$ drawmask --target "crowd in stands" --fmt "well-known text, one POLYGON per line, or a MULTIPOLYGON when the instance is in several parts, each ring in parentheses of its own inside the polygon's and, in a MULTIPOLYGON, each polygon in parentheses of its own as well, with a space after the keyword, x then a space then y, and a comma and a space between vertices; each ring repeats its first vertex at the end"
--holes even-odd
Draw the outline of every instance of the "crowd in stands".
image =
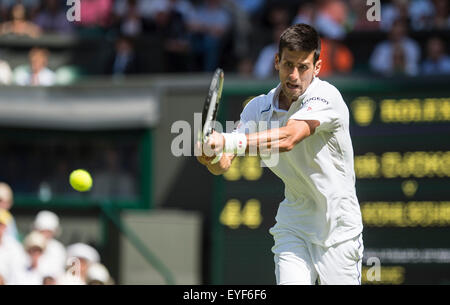
POLYGON ((61 229, 59 217, 53 212, 45 210, 41 211, 36 215, 29 232, 23 237, 17 228, 14 218, 10 212, 13 202, 13 191, 8 184, 0 182, 0 285, 107 285, 115 284, 107 268, 101 262, 101 258, 98 252, 93 246, 79 242, 65 246, 58 239, 61 229))
MULTIPOLYGON (((274 76, 273 61, 280 33, 292 23, 305 23, 314 25, 322 36, 322 78, 334 74, 349 74, 363 66, 366 72, 387 76, 398 75, 414 76, 422 73, 428 75, 450 74, 450 60, 447 43, 450 30, 449 0, 394 0, 382 2, 380 21, 369 20, 367 11, 371 8, 365 1, 355 0, 186 0, 88 0, 80 2, 79 20, 69 20, 67 11, 71 9, 64 0, 1 0, 0 5, 0 42, 4 36, 26 36, 37 41, 45 35, 100 40, 107 42, 97 48, 104 48, 97 57, 93 55, 82 63, 75 61, 65 64, 87 74, 122 75, 180 72, 211 71, 220 65, 228 71, 262 79, 274 76), (360 56, 360 49, 369 45, 370 49, 368 56, 360 56), (101 65, 95 71, 91 69, 95 65, 101 65)), ((33 85, 45 86, 64 83, 70 70, 53 71, 65 67, 47 67, 48 57, 53 54, 42 45, 29 51, 29 63, 23 62, 13 67, 0 55, 0 80, 2 84, 33 85)))

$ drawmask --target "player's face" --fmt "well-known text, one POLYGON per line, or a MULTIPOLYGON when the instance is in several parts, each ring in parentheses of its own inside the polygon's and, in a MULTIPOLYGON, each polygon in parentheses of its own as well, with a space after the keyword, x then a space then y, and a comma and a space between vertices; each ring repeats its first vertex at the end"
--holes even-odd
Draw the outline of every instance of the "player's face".
POLYGON ((282 93, 289 104, 292 102, 297 100, 306 90, 312 81, 314 76, 315 76, 320 72, 321 60, 318 60, 314 65, 314 51, 309 52, 303 51, 291 51, 287 49, 284 49, 280 58, 278 53, 275 58, 275 67, 279 74, 282 93))

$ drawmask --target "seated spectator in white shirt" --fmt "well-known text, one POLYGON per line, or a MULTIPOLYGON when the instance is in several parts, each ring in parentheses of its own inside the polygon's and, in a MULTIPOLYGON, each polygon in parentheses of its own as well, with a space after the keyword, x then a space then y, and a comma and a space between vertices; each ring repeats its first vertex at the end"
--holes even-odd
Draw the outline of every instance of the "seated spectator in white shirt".
POLYGON ((64 272, 66 261, 66 251, 64 245, 55 238, 60 232, 59 217, 54 213, 50 211, 40 211, 37 215, 34 222, 34 229, 42 234, 46 238, 47 244, 42 255, 41 262, 53 271, 48 274, 55 274, 59 277, 64 272))
POLYGON ((21 244, 15 239, 5 233, 7 227, 10 223, 12 219, 11 214, 5 209, 0 209, 0 275, 4 284, 16 284, 18 274, 23 271, 26 265, 26 254, 21 244))
POLYGON ((450 74, 450 56, 445 53, 446 47, 445 49, 445 44, 443 40, 437 37, 433 37, 428 40, 427 45, 427 57, 422 65, 422 72, 426 75, 437 75, 450 74))
POLYGON ((55 73, 47 67, 48 62, 49 52, 47 49, 39 48, 34 48, 30 50, 29 55, 30 64, 26 66, 18 66, 14 71, 14 80, 17 85, 24 86, 51 86, 55 84, 55 73))
POLYGON ((84 243, 75 243, 67 247, 67 258, 68 256, 66 271, 64 275, 58 279, 57 283, 64 285, 86 285, 88 282, 88 270, 90 265, 100 262, 100 256, 96 249, 84 243))
MULTIPOLYGON (((11 188, 8 184, 4 182, 0 182, 0 209, 6 209, 4 210, 10 211, 12 207, 14 202, 14 198, 12 189, 11 188)), ((5 233, 6 234, 13 238, 17 240, 19 240, 19 233, 13 216, 11 214, 11 220, 10 220, 5 233)))
POLYGON ((414 76, 418 74, 419 70, 420 48, 417 42, 407 36, 407 28, 405 22, 401 20, 395 21, 389 34, 389 39, 381 42, 376 46, 370 58, 370 67, 372 71, 387 76, 392 75, 396 72, 394 65, 395 50, 397 50, 397 55, 399 54, 398 50, 399 46, 404 54, 405 68, 404 74, 410 76, 414 76))
POLYGON ((45 268, 42 264, 42 255, 45 250, 47 243, 46 237, 37 231, 33 231, 29 234, 28 234, 24 240, 23 245, 28 255, 28 261, 24 270, 17 275, 17 280, 15 284, 22 285, 42 285, 44 277, 43 275, 45 268))
POLYGON ((87 275, 86 279, 87 285, 110 285, 114 283, 114 282, 110 275, 108 270, 107 269, 103 264, 97 263, 94 263, 90 264, 87 271, 87 275))
POLYGON ((3 60, 0 60, 0 85, 10 85, 12 81, 12 71, 10 66, 7 61, 3 60))
POLYGON ((1 286, 6 284, 3 277, 3 272, 4 272, 2 268, 3 267, 0 263, 0 286, 1 286))

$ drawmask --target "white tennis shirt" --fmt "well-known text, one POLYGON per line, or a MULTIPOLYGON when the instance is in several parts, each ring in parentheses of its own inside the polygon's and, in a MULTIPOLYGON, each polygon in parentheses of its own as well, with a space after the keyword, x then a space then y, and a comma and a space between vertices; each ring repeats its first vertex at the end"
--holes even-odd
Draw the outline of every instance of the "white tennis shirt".
POLYGON ((267 128, 284 127, 289 119, 304 120, 317 120, 321 123, 316 129, 314 134, 295 145, 291 151, 277 154, 278 162, 267 166, 285 183, 285 199, 280 203, 276 218, 276 224, 270 229, 270 233, 274 235, 281 231, 287 231, 315 244, 327 247, 354 237, 361 233, 363 228, 360 208, 356 193, 352 143, 349 131, 349 111, 340 93, 333 85, 316 77, 304 93, 298 100, 291 105, 289 111, 278 109, 278 97, 281 89, 280 85, 273 89, 267 94, 256 97, 249 102, 241 113, 240 122, 237 132, 248 132, 248 127, 252 121, 260 125, 264 121, 267 128))

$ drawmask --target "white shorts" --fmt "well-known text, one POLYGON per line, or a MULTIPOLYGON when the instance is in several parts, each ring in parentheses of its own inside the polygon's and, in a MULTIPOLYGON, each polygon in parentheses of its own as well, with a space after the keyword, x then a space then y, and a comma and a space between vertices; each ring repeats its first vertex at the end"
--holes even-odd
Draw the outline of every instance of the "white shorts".
POLYGON ((320 285, 361 285, 361 273, 363 250, 362 233, 352 239, 339 243, 327 248, 307 242, 302 238, 286 232, 280 232, 274 235, 275 244, 272 250, 274 254, 276 281, 278 285, 314 285, 317 279, 320 285))

